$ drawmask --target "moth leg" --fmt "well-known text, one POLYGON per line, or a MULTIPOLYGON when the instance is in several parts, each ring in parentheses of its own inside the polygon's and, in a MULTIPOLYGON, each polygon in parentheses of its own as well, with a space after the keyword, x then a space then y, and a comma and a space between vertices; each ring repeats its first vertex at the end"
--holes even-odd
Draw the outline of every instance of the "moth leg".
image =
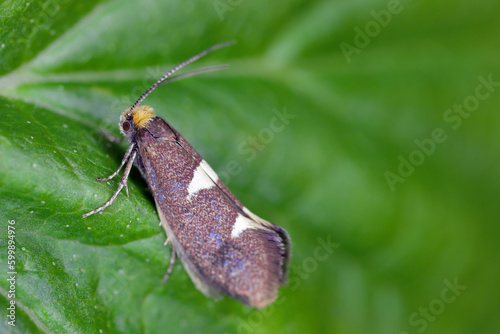
MULTIPOLYGON (((126 152, 119 167, 114 173, 107 177, 103 178, 97 178, 94 180, 101 181, 107 181, 111 179, 118 174, 132 153, 132 151, 135 147, 135 143, 131 143, 126 152)), ((128 195, 128 187, 127 189, 127 197, 128 195)))
POLYGON ((121 190, 124 187, 126 187, 127 193, 128 196, 128 190, 127 181, 134 161, 136 157, 136 151, 133 151, 129 160, 125 168, 124 173, 120 182, 118 188, 112 196, 105 204, 100 207, 89 212, 83 215, 83 219, 84 218, 101 211, 105 209, 113 203, 121 190))
POLYGON ((109 141, 115 143, 122 143, 126 139, 125 137, 121 138, 118 138, 113 136, 107 132, 101 129, 100 131, 99 129, 100 134, 104 137, 109 141))
POLYGON ((165 275, 163 279, 162 278, 162 282, 164 285, 167 281, 172 271, 174 262, 175 262, 176 254, 176 253, 173 247, 172 248, 172 249, 170 261, 169 266, 165 275))

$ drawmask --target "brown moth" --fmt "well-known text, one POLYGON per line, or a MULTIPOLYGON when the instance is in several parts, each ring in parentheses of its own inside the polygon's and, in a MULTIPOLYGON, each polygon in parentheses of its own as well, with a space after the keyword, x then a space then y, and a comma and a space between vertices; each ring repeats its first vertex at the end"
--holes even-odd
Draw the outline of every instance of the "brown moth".
POLYGON ((286 282, 290 252, 290 240, 286 230, 257 216, 247 209, 228 189, 209 165, 169 123, 155 114, 151 107, 139 105, 159 85, 183 77, 220 68, 214 67, 203 68, 177 77, 170 78, 173 73, 212 51, 230 44, 222 43, 211 47, 171 69, 155 83, 129 108, 121 115, 119 125, 121 131, 130 144, 118 170, 108 177, 96 179, 102 181, 114 178, 125 165, 124 173, 118 188, 109 201, 100 207, 83 215, 83 218, 103 210, 112 204, 123 187, 128 191, 127 181, 132 165, 136 166, 146 180, 153 194, 162 226, 166 230, 167 242, 172 244, 171 260, 164 281, 169 277, 176 255, 180 258, 187 272, 197 288, 207 296, 218 297, 224 294, 235 298, 252 307, 263 308, 276 299, 278 287, 286 282))

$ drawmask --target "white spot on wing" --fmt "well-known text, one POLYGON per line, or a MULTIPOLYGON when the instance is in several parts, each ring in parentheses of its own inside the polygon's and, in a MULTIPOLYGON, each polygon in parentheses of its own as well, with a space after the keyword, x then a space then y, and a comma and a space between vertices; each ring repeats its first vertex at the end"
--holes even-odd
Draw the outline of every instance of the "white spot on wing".
POLYGON ((217 175, 206 162, 205 160, 202 160, 199 165, 195 170, 191 181, 188 187, 188 199, 195 194, 201 190, 210 188, 215 186, 215 182, 219 179, 217 175))
POLYGON ((238 214, 231 233, 231 237, 239 237, 240 234, 245 230, 249 228, 255 228, 254 223, 248 218, 240 214, 238 214))
POLYGON ((259 226, 261 227, 259 228, 271 228, 271 226, 272 224, 256 215, 250 211, 245 207, 243 207, 243 212, 249 216, 252 221, 256 223, 256 227, 259 226))
POLYGON ((215 184, 219 178, 217 174, 215 172, 205 160, 200 161, 200 165, 203 169, 213 181, 215 184))

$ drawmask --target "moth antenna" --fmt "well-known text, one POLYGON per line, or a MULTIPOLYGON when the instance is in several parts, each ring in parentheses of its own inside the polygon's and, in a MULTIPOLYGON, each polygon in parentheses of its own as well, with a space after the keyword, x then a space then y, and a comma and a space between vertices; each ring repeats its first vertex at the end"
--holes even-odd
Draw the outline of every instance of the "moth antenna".
POLYGON ((226 69, 230 66, 227 64, 223 64, 219 65, 216 65, 204 67, 190 71, 186 73, 166 79, 158 85, 161 85, 159 86, 179 80, 183 79, 200 74, 211 72, 224 69, 226 69))
POLYGON ((134 108, 138 106, 152 91, 162 84, 162 82, 168 78, 173 74, 182 68, 199 59, 211 52, 220 48, 226 47, 234 44, 234 41, 229 41, 214 45, 211 47, 203 51, 181 63, 177 65, 170 70, 166 73, 147 90, 143 93, 135 103, 131 106, 129 110, 128 115, 130 115, 134 108))

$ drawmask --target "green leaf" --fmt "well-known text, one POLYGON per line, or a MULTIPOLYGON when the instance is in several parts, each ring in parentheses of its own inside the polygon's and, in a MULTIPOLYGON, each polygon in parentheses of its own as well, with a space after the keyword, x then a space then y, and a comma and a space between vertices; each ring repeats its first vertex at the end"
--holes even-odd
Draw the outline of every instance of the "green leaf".
POLYGON ((0 122, 0 333, 15 333, 423 333, 498 333, 500 232, 498 206, 500 183, 500 119, 499 4, 494 2, 452 1, 291 1, 278 3, 219 0, 198 3, 182 1, 39 1, 4 1, 0 6, 0 122), (198 292, 178 262, 167 284, 160 284, 171 255, 147 184, 134 169, 129 180, 130 198, 122 192, 113 205, 99 214, 83 219, 81 215, 104 204, 115 191, 120 177, 107 182, 94 181, 117 170, 127 146, 108 142, 100 133, 100 129, 120 137, 117 125, 120 113, 168 69, 213 44, 234 39, 238 44, 210 55, 189 68, 228 63, 228 70, 202 75, 160 87, 145 100, 196 148, 244 204, 257 214, 288 229, 294 246, 288 285, 279 291, 279 300, 264 310, 254 310, 228 298, 211 301, 198 292), (8 243, 15 246, 15 286, 9 283, 8 243), (15 327, 9 322, 11 291, 15 289, 15 327))

